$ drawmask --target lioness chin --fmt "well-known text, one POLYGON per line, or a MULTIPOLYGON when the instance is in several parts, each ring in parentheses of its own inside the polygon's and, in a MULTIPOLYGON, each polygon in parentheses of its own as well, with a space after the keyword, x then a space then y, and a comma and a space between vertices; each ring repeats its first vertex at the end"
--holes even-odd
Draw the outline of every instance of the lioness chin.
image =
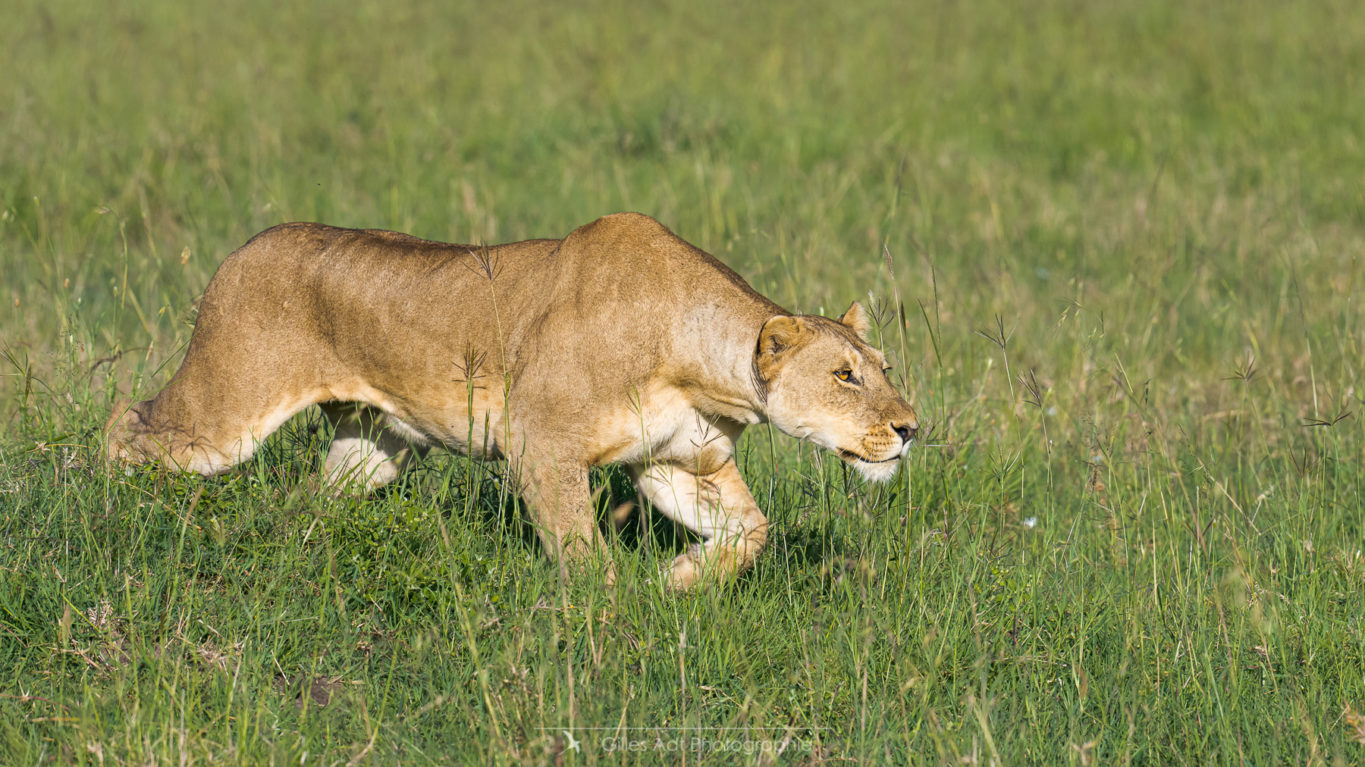
POLYGON ((114 460, 155 461, 204 474, 219 474, 247 458, 260 441, 300 410, 318 403, 336 431, 324 468, 330 478, 376 487, 395 478, 411 446, 441 445, 475 455, 507 458, 544 548, 565 564, 603 545, 590 501, 589 468, 623 462, 652 507, 702 536, 705 544, 676 558, 668 578, 675 589, 746 570, 766 543, 768 524, 735 466, 734 447, 745 426, 769 421, 784 432, 832 450, 870 480, 890 480, 919 428, 915 412, 887 380, 884 356, 866 342, 868 319, 856 301, 839 320, 789 313, 756 292, 733 271, 645 215, 624 213, 604 217, 563 237, 484 247, 438 243, 391 232, 298 223, 271 227, 228 256, 206 288, 185 360, 163 391, 112 417, 107 449, 114 460))

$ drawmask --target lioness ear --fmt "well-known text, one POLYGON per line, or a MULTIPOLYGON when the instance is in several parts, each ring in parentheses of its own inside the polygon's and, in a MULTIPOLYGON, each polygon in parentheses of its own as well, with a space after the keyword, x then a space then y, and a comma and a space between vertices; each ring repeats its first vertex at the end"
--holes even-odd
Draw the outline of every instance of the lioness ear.
POLYGON ((807 330, 804 320, 798 316, 779 315, 769 318, 764 324, 760 333, 756 354, 759 373, 766 380, 770 380, 780 364, 785 352, 800 343, 807 330))
POLYGON ((799 316, 787 315, 780 315, 769 318, 764 324, 760 334, 759 350, 760 354, 777 354, 795 345, 806 330, 804 321, 799 316))
POLYGON ((843 324, 853 329, 860 338, 866 341, 870 325, 865 311, 859 302, 854 301, 848 309, 839 320, 843 324))

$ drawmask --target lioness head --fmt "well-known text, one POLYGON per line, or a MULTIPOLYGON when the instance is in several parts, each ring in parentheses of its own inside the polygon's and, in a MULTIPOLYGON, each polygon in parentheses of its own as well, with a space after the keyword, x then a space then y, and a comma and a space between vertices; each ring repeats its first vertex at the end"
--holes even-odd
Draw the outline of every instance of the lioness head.
POLYGON ((762 326, 755 358, 756 372, 766 392, 766 415, 781 431, 832 450, 869 480, 886 481, 892 477, 918 430, 917 414, 887 379, 885 356, 866 342, 868 319, 857 302, 837 321, 817 316, 774 316, 762 326))

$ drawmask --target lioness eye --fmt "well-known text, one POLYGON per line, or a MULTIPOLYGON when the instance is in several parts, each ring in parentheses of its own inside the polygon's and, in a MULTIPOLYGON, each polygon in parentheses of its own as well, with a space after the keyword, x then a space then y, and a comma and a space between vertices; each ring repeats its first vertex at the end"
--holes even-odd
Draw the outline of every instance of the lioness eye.
POLYGON ((839 380, 845 382, 849 382, 853 379, 852 371, 848 369, 842 369, 834 372, 835 377, 839 380))

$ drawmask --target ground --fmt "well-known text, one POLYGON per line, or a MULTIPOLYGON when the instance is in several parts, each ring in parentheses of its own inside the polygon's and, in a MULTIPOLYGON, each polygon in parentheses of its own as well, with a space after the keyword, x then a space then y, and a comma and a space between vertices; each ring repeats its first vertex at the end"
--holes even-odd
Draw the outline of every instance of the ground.
MULTIPOLYGON (((1355 763, 1365 760, 1365 503, 1363 483, 1365 176, 1365 7, 1357 3, 936 3, 628 4, 248 3, 222 18, 183 2, 111 7, 21 0, 0 30, 0 352, 0 763, 679 763, 733 764, 736 750, 776 763, 1355 763), (390 228, 438 239, 491 242, 555 235, 615 210, 645 211, 719 257, 788 309, 836 314, 857 297, 877 306, 877 340, 921 414, 926 439, 891 486, 867 486, 828 455, 758 428, 740 442, 740 467, 773 523, 768 552, 740 583, 679 597, 665 592, 659 571, 687 541, 665 524, 628 522, 611 541, 619 584, 561 580, 519 519, 496 466, 435 454, 376 498, 332 497, 317 482, 325 435, 317 412, 295 419, 241 470, 213 479, 103 468, 96 450, 112 403, 164 385, 188 340, 194 300, 223 256, 258 230, 287 219, 390 228)), ((632 496, 618 471, 597 473, 604 524, 632 496)))

